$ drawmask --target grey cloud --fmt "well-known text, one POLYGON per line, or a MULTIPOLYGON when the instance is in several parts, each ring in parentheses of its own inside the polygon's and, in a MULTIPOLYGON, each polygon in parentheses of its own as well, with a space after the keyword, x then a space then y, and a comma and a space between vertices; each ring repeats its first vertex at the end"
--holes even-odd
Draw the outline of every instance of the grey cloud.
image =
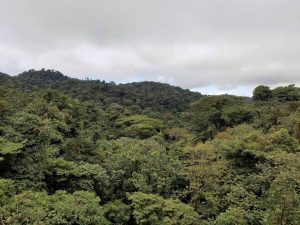
POLYGON ((73 77, 83 78, 87 76, 120 82, 143 80, 155 80, 198 90, 210 88, 218 93, 224 92, 237 93, 250 93, 250 89, 260 83, 271 85, 286 83, 300 83, 300 2, 296 0, 271 0, 267 1, 255 0, 212 0, 208 1, 200 0, 185 1, 181 0, 120 0, 110 1, 100 0, 54 1, 38 0, 11 1, 0 0, 0 71, 14 74, 32 68, 53 68, 73 77))

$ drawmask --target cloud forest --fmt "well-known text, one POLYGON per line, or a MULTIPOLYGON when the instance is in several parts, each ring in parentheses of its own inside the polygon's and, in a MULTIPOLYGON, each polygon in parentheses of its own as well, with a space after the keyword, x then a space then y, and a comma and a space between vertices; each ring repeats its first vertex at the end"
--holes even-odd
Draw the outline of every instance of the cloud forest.
POLYGON ((206 95, 159 82, 139 82, 119 84, 110 81, 69 78, 57 70, 27 70, 15 77, 0 72, 0 225, 7 225, 277 225, 300 225, 300 88, 292 84, 284 86, 272 87, 260 85, 254 89, 252 97, 225 95, 206 95))

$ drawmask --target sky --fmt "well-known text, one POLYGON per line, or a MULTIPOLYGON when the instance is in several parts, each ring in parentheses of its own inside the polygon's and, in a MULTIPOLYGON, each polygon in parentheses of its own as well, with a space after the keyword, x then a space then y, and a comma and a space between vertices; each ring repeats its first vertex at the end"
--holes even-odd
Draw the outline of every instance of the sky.
POLYGON ((120 83, 149 80, 163 82, 208 94, 221 94, 225 93, 250 96, 254 87, 261 84, 273 87, 280 85, 293 84, 300 85, 300 0, 129 0, 0 0, 0 71, 14 76, 26 70, 44 68, 57 70, 71 77, 83 79, 87 77, 120 83))

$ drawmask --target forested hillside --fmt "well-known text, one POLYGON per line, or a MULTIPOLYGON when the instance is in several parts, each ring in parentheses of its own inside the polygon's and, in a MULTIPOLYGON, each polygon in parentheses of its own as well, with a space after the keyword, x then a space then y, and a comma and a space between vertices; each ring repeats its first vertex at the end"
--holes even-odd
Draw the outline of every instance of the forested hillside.
POLYGON ((166 84, 151 82, 130 83, 117 85, 111 82, 72 79, 56 71, 37 71, 31 70, 14 77, 0 73, 0 225, 46 224, 71 225, 275 225, 300 225, 300 88, 293 85, 271 89, 266 86, 258 86, 253 92, 253 102, 239 96, 206 96, 166 84))
POLYGON ((99 107, 108 107, 113 103, 117 103, 129 109, 138 113, 142 113, 167 112, 177 113, 185 110, 191 102, 201 97, 201 94, 187 90, 161 83, 153 82, 138 82, 118 85, 111 81, 107 82, 103 80, 82 80, 70 78, 57 71, 43 69, 38 71, 32 70, 26 71, 17 76, 10 77, 9 82, 12 86, 24 90, 38 90, 50 88, 55 89, 74 98, 84 101, 94 101, 99 107))

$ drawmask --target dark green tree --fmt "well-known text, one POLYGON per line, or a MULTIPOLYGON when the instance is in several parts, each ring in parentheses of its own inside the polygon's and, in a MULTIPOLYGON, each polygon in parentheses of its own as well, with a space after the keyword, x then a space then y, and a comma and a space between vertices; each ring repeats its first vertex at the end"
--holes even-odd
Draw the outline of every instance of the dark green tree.
POLYGON ((271 100, 272 96, 272 92, 270 88, 268 86, 260 85, 261 86, 257 86, 254 90, 253 93, 253 97, 252 97, 254 101, 266 101, 271 100))

